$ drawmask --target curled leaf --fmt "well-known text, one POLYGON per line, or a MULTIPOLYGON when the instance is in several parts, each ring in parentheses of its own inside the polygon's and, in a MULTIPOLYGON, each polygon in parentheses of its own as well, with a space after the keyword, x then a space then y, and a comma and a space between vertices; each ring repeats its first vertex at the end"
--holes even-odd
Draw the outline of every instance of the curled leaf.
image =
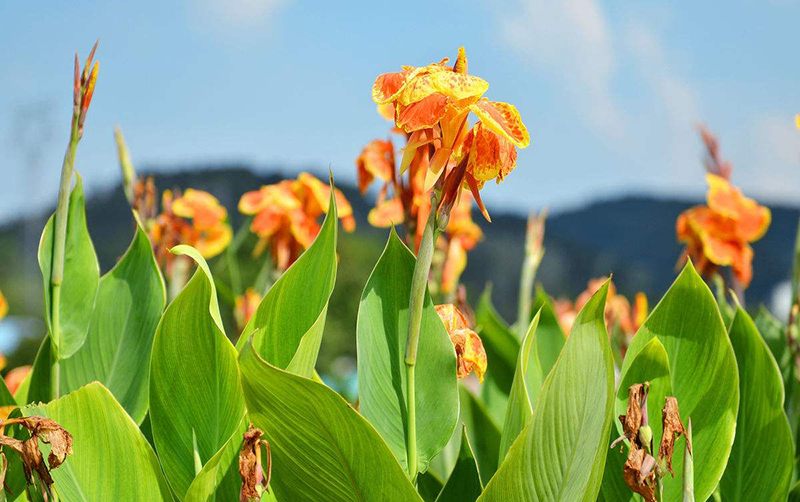
POLYGON ((639 441, 639 430, 643 424, 643 409, 646 414, 646 398, 650 383, 646 382, 643 384, 636 384, 629 387, 628 392, 628 405, 626 414, 618 416, 623 428, 623 435, 614 441, 611 446, 612 449, 623 440, 627 439, 631 441, 632 447, 639 441))
POLYGON ((633 492, 640 494, 647 502, 656 502, 655 493, 655 488, 656 484, 654 467, 655 463, 655 459, 640 448, 632 447, 629 454, 623 469, 624 480, 633 492))
POLYGON ((691 444, 686 435, 686 430, 680 418, 677 399, 674 397, 667 397, 662 411, 663 429, 663 433, 661 443, 659 449, 659 464, 663 466, 665 462, 667 468, 674 478, 674 473, 672 465, 672 460, 675 444, 675 440, 682 434, 687 437, 686 447, 691 454, 691 444))

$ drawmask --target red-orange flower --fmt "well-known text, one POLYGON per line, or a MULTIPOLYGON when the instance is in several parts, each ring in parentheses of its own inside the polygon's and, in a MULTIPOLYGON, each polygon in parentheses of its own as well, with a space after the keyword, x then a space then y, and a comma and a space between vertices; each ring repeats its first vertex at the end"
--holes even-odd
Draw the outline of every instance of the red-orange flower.
POLYGON ((243 295, 236 296, 235 300, 234 315, 238 329, 242 331, 260 304, 262 297, 254 288, 248 288, 243 295))
POLYGON ((214 257, 223 251, 232 240, 232 230, 227 221, 227 211, 214 196, 206 192, 188 188, 183 195, 174 196, 172 191, 166 189, 162 194, 162 212, 148 223, 149 234, 157 251, 157 258, 168 266, 171 262, 171 255, 168 250, 179 244, 187 244, 193 246, 206 258, 214 257))
POLYGON ((461 200, 455 205, 450 214, 450 219, 444 235, 440 237, 439 246, 445 250, 445 259, 442 268, 442 276, 440 288, 440 292, 445 295, 452 294, 457 286, 461 275, 466 267, 467 261, 467 252, 473 249, 476 244, 483 238, 483 233, 480 228, 473 220, 471 215, 472 205, 471 197, 467 194, 462 194, 461 200))
POLYGON ((431 149, 430 161, 425 176, 424 190, 429 190, 439 178, 451 176, 456 179, 445 184, 447 191, 439 205, 452 206, 462 183, 471 191, 486 219, 488 214, 480 199, 479 190, 487 180, 496 179, 499 183, 516 165, 516 147, 525 148, 529 143, 529 134, 516 108, 510 104, 490 101, 482 97, 488 88, 488 82, 467 73, 467 60, 463 46, 453 67, 446 65, 448 59, 422 67, 403 67, 402 71, 379 75, 375 81, 372 93, 374 101, 380 105, 394 104, 396 127, 410 134, 401 165, 402 174, 419 148, 431 149), (481 120, 470 130, 468 118, 472 112, 481 120), (462 169, 455 169, 463 161, 467 163, 462 169))
MULTIPOLYGON (((239 209, 243 214, 255 215, 250 229, 261 238, 254 252, 257 256, 269 245, 277 269, 285 270, 298 258, 302 251, 310 246, 320 230, 319 217, 327 212, 330 198, 330 187, 308 173, 301 173, 297 180, 284 180, 276 184, 263 186, 258 190, 246 193, 240 198, 239 209)), ((342 193, 337 189, 334 193, 338 214, 346 231, 354 231, 355 223, 351 206, 342 193)))
MULTIPOLYGON (((607 330, 611 335, 617 327, 625 336, 632 337, 644 322, 648 313, 648 304, 646 296, 641 292, 637 293, 633 307, 625 296, 617 294, 614 282, 609 282, 609 286, 605 310, 605 318, 607 330)), ((563 332, 568 336, 570 332, 575 319, 580 311, 590 299, 609 278, 602 277, 589 280, 586 289, 579 295, 574 303, 566 299, 560 299, 555 302, 554 308, 563 332)))
POLYGON ((6 375, 4 379, 6 385, 9 391, 12 395, 16 392, 19 386, 31 370, 33 368, 29 365, 25 365, 10 370, 6 375))
POLYGON ((466 378, 473 370, 482 383, 487 366, 487 357, 481 339, 468 325, 467 320, 463 313, 452 304, 444 304, 435 306, 437 313, 444 324, 456 351, 457 359, 457 377, 461 379, 466 378))
POLYGON ((752 279, 752 266, 753 250, 749 243, 760 239, 768 229, 771 219, 771 213, 767 207, 758 205, 754 200, 746 197, 724 177, 708 173, 707 178, 709 185, 706 205, 693 207, 683 212, 677 219, 676 230, 678 240, 687 244, 686 253, 693 261, 699 271, 707 275, 713 274, 717 266, 731 266, 735 277, 742 286, 746 288, 752 279))

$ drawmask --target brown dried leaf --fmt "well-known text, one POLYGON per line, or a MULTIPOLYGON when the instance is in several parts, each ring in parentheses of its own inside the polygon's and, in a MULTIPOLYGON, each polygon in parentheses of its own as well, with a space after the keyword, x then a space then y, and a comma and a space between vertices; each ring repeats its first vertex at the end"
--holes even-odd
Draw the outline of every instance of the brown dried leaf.
POLYGON ((625 438, 631 441, 632 446, 641 447, 638 438, 638 433, 639 429, 642 425, 642 405, 649 388, 649 382, 642 384, 636 384, 629 387, 628 392, 628 405, 626 414, 618 416, 623 428, 623 435, 612 443, 612 448, 625 438))
MULTIPOLYGON (((681 434, 686 435, 686 431, 680 417, 677 399, 674 397, 667 397, 662 411, 663 429, 662 441, 659 448, 659 463, 663 465, 665 464, 674 478, 674 472, 672 466, 672 458, 674 451, 675 441, 681 434)), ((691 445, 687 437, 686 447, 691 454, 691 445)))
POLYGON ((644 450, 633 447, 630 451, 623 469, 623 474, 626 484, 630 487, 632 491, 639 494, 644 498, 646 502, 656 502, 655 493, 655 474, 651 467, 654 462, 650 462, 651 457, 645 454, 644 450), (645 463, 650 465, 649 473, 642 468, 645 463))
POLYGON ((243 436, 243 443, 239 458, 239 471, 242 481, 242 488, 240 494, 240 502, 251 502, 260 500, 261 495, 257 489, 260 483, 267 491, 270 478, 271 470, 271 457, 269 448, 269 444, 261 439, 263 432, 250 424, 248 429, 243 436), (267 463, 267 476, 265 480, 263 470, 261 460, 261 444, 263 441, 266 445, 268 454, 267 463))
POLYGON ((35 472, 41 481, 47 493, 51 492, 50 488, 53 484, 53 480, 45 463, 38 444, 37 436, 33 436, 22 443, 21 457, 23 464, 24 472, 28 485, 34 485, 33 473, 35 472))

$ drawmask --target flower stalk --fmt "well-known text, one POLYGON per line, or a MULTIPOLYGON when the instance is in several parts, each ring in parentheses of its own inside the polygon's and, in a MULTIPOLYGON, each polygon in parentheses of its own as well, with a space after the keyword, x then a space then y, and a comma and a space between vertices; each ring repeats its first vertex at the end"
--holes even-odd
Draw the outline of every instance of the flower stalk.
MULTIPOLYGON (((60 345, 60 320, 59 316, 61 288, 63 282, 68 214, 68 206, 72 183, 77 146, 83 134, 84 123, 93 94, 98 71, 98 62, 91 65, 98 43, 96 42, 90 53, 82 73, 81 74, 77 52, 75 57, 74 76, 73 110, 69 143, 63 160, 56 211, 54 221, 53 251, 50 282, 51 290, 51 334, 53 347, 57 350, 60 345)), ((54 396, 59 398, 60 374, 57 356, 53 373, 54 396)))
POLYGON ((544 253, 542 244, 544 236, 544 225, 546 217, 546 210, 539 215, 531 212, 528 219, 526 234, 525 256, 521 272, 517 323, 516 326, 520 339, 524 338, 530 321, 532 296, 536 275, 544 253))
POLYGON ((685 435, 687 444, 684 451, 683 478, 683 502, 695 502, 694 491, 693 456, 692 449, 687 445, 691 445, 692 439, 692 425, 691 418, 688 418, 685 435))
POLYGON ((415 369, 425 295, 436 241, 441 229, 447 225, 448 215, 444 212, 437 216, 437 209, 441 196, 441 189, 437 188, 432 191, 431 210, 421 240, 412 278, 409 309, 409 319, 407 343, 405 360, 406 368, 407 400, 406 404, 408 421, 407 426, 407 463, 412 482, 416 483, 417 471, 416 415, 415 380, 415 369))

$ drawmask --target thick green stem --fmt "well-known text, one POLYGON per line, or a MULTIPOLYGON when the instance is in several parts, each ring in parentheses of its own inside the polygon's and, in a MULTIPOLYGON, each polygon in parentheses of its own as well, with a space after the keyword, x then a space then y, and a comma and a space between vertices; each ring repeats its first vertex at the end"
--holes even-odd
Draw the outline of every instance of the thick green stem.
MULTIPOLYGON (((425 227, 422 237, 412 278, 409 308, 409 318, 407 343, 405 360, 407 389, 406 393, 407 423, 407 452, 408 470, 411 476, 412 482, 416 482, 417 469, 416 412, 415 385, 415 369, 424 303, 436 238, 439 231, 437 223, 437 208, 440 195, 439 190, 435 190, 432 199, 432 209, 425 227)), ((447 219, 446 214, 443 219, 447 219)))
POLYGON ((60 394, 60 369, 58 363, 58 349, 60 345, 60 289, 63 281, 69 201, 74 171, 75 156, 80 136, 77 124, 78 107, 76 106, 73 113, 72 128, 69 142, 63 162, 56 211, 54 221, 53 249, 50 284, 51 294, 51 342, 54 348, 55 360, 53 372, 54 397, 58 398, 60 394))

